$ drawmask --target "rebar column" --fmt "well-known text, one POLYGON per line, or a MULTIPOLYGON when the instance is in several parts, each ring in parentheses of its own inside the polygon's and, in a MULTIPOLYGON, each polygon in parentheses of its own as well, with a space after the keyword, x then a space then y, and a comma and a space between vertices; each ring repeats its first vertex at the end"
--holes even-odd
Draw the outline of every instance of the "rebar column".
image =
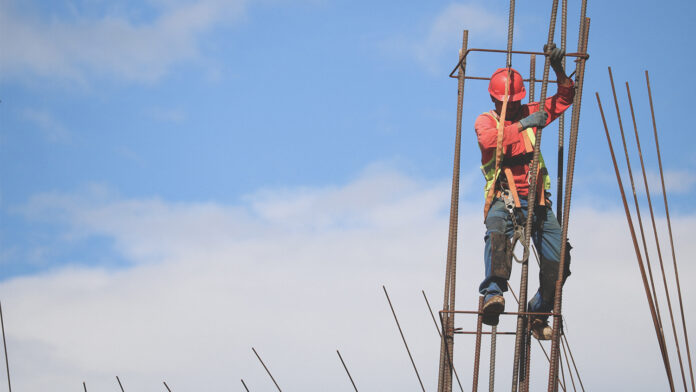
MULTIPOLYGON (((558 365, 560 354, 559 343, 562 325, 561 313, 562 307, 562 288, 565 276, 566 256, 568 243, 567 239, 573 180, 580 115, 586 58, 580 58, 576 66, 576 94, 574 98, 574 106, 571 118, 571 126, 569 142, 566 180, 561 235, 561 250, 557 281, 556 281, 553 316, 553 333, 552 337, 548 392, 556 392, 558 376, 558 365)), ((583 18, 582 23, 579 51, 587 54, 588 37, 590 25, 590 18, 583 18)), ((583 16, 587 3, 583 0, 583 16)))
POLYGON ((478 392, 478 382, 480 363, 481 340, 482 334, 482 314, 483 302, 484 296, 479 296, 478 311, 476 336, 475 345, 474 368, 472 392, 478 392))
MULTIPOLYGON (((533 158, 529 174, 528 214, 525 227, 524 246, 529 248, 531 240, 533 217, 536 203, 537 189, 537 174, 539 164, 541 137, 543 128, 538 127, 536 133, 533 158)), ((523 334, 526 318, 524 315, 518 315, 517 321, 512 381, 512 392, 517 392, 518 388, 520 364, 520 355, 524 339, 523 334)), ((522 264, 518 311, 521 313, 525 311, 527 299, 528 273, 528 260, 524 260, 522 264)), ((548 83, 550 61, 548 56, 545 56, 542 84, 540 96, 540 110, 544 110, 544 102, 546 98, 548 83)), ((553 0, 551 12, 547 43, 545 50, 552 46, 555 29, 558 5, 558 0, 553 0)))
MULTIPOLYGON (((463 31, 462 47, 459 56, 461 66, 458 72, 458 88, 455 145, 451 194, 451 203, 447 255, 444 299, 443 310, 450 311, 455 310, 456 266, 459 190, 460 168, 461 133, 464 88, 465 83, 466 59, 462 56, 466 53, 468 42, 468 30, 463 31)), ((445 313, 444 327, 442 333, 439 367, 438 392, 452 392, 452 369, 450 365, 453 361, 453 347, 454 313, 445 313)))
MULTIPOLYGON (((558 119, 559 130, 558 141, 557 164, 556 211, 556 216, 559 221, 559 225, 562 221, 563 172, 564 168, 563 161, 564 156, 565 120, 565 112, 563 112, 558 119)), ((561 48, 565 53, 566 49, 567 21, 567 0, 562 0, 561 11, 561 48)), ((566 69, 566 58, 563 56, 562 63, 564 70, 566 69)))

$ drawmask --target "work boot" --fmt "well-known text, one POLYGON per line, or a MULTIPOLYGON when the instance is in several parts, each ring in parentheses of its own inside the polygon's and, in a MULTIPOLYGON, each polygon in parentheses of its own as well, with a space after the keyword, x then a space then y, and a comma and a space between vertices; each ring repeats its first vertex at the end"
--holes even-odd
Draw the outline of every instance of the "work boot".
POLYGON ((549 325, 547 321, 540 318, 533 318, 531 324, 531 332, 534 337, 539 340, 552 340, 553 329, 549 325))
POLYGON ((497 326, 499 322, 499 315, 504 311, 505 303, 504 297, 501 295, 493 295, 485 301, 482 309, 483 313, 482 322, 487 325, 497 326))

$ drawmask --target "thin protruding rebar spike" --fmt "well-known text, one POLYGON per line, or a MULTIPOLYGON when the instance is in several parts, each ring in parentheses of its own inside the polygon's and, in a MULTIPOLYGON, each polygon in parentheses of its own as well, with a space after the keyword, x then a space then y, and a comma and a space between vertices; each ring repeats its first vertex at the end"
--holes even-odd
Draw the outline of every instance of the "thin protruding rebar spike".
POLYGON ((270 371, 265 364, 258 353, 257 352, 253 346, 252 350, 258 359, 259 360, 269 376, 278 390, 280 392, 281 392, 281 389, 273 376, 270 371))
MULTIPOLYGON (((424 290, 422 290, 422 293, 433 321, 437 332, 440 337, 442 339, 442 335, 440 329, 434 316, 434 313, 430 305, 424 290)), ((461 391, 463 392, 463 388, 462 386, 455 367, 451 364, 450 364, 453 371, 456 379, 461 391)))
POLYGON ((167 391, 172 392, 171 390, 165 381, 163 381, 164 386, 166 387, 167 391))
POLYGON ((659 328, 659 336, 662 346, 662 355, 666 358, 666 363, 669 368, 669 373, 671 378, 671 366, 667 349, 659 305, 655 291, 653 277, 650 264, 642 221, 636 190, 629 157, 618 102, 613 80, 612 67, 608 67, 613 97, 615 103, 620 132, 622 143, 624 149, 627 168, 631 185, 641 237, 645 251, 645 263, 648 269, 653 294, 654 310, 656 314, 657 321, 659 328))
POLYGON ((341 362, 346 372, 353 387, 356 392, 358 392, 358 390, 350 373, 341 355, 339 350, 336 350, 336 351, 341 362))
POLYGON ((610 66, 609 69, 609 74, 617 115, 622 142, 624 149, 627 167, 634 200, 641 238, 643 246, 645 259, 649 275, 653 298, 658 320, 662 334, 664 334, 662 326, 662 320, 653 277, 649 254, 647 247, 640 209, 637 197, 637 195, 629 157, 619 107, 613 80, 613 75, 610 66))
POLYGON ((413 367, 419 383, 423 391, 425 392, 425 389, 418 371, 405 338, 399 322, 392 304, 388 294, 385 286, 383 284, 383 289, 395 321, 404 344, 413 367))
MULTIPOLYGON (((688 390, 685 372, 674 318, 670 293, 669 293, 667 281, 661 250, 650 193, 645 166, 639 137, 637 127, 630 89, 628 82, 626 82, 626 87, 631 113, 634 130, 644 183, 649 209, 653 231, 663 282, 674 340, 678 357, 679 365, 685 391, 688 390)), ((645 250, 647 252, 647 246, 645 250)))
POLYGON ((8 355, 4 325, 4 319, 3 315, 2 306, 0 302, 0 326, 2 329, 2 333, 4 352, 6 366, 6 370, 8 385, 9 392, 12 392, 11 385, 9 365, 8 355))
POLYGON ((636 254, 636 258, 640 271, 646 296, 650 310, 659 346, 661 350, 667 376, 671 391, 674 391, 674 386, 668 359, 663 341, 660 337, 660 329, 657 320, 653 301, 647 279, 633 223, 627 201, 616 159, 603 110, 599 94, 596 92, 595 94, 602 119, 609 148, 622 200, 629 229, 636 254))
POLYGON ((84 392, 87 392, 86 383, 87 382, 83 381, 83 386, 84 392))
POLYGON ((560 374, 561 376, 559 380, 560 381, 559 383, 562 389, 565 390, 566 390, 566 384, 565 373, 563 363, 563 359, 561 355, 559 358, 560 374))
POLYGON ((652 121, 660 174, 663 198, 667 220, 670 243, 678 295, 681 317, 689 367, 691 381, 692 391, 696 391, 692 364, 684 311, 678 271, 673 238, 665 185, 659 144, 655 116, 648 71, 646 69, 645 73, 651 112, 652 121))
POLYGON ((561 340, 561 348, 562 348, 568 370, 569 375, 574 392, 575 391, 577 391, 575 384, 572 370, 570 366, 570 361, 567 353, 566 346, 563 340, 561 340))
POLYGON ((566 346, 570 355, 571 361, 573 365, 576 374, 581 387, 582 391, 585 392, 583 383, 582 382, 580 374, 577 368, 577 366, 568 341, 565 331, 562 337, 565 341, 566 346))
POLYGON ((120 376, 116 376, 117 381, 122 392, 125 392, 119 377, 120 376))
POLYGON ((245 383, 243 379, 241 379, 241 383, 242 383, 246 391, 246 392, 250 392, 249 389, 245 383))

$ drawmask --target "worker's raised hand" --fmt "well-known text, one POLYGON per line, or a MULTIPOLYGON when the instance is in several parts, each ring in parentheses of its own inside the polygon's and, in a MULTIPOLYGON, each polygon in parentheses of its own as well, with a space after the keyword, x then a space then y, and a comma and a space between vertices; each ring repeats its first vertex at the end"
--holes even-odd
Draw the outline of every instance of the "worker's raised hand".
POLYGON ((541 127, 545 126, 548 118, 548 114, 544 109, 539 111, 535 112, 526 117, 519 121, 520 124, 523 130, 530 127, 541 127))
POLYGON ((563 69, 562 61, 565 55, 565 50, 564 50, 553 45, 551 50, 549 52, 549 58, 551 67, 555 70, 563 69))

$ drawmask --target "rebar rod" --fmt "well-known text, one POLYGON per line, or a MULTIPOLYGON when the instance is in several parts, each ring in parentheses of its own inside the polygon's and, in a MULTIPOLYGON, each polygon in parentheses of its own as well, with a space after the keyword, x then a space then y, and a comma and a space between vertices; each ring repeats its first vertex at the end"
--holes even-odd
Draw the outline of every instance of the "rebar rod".
POLYGON ((566 346, 570 355, 571 361, 581 387, 582 391, 585 392, 583 383, 582 382, 581 377, 576 365, 573 354, 568 341, 565 331, 562 335, 563 340, 564 338, 565 344, 566 346))
POLYGON ((4 320, 1 302, 0 303, 0 326, 2 329, 2 333, 4 352, 6 368, 7 379, 8 383, 8 388, 9 392, 12 392, 11 386, 10 373, 9 366, 8 353, 6 341, 6 337, 4 325, 4 320))
MULTIPOLYGON (((647 177, 637 126, 632 99, 628 82, 626 82, 626 87, 634 130, 644 184, 648 203, 651 220, 658 256, 668 308, 674 339, 678 357, 679 365, 685 391, 688 390, 684 367, 673 312, 671 298, 668 288, 659 239, 655 219, 647 177)), ((647 259, 647 246, 646 248, 646 261, 647 259)))
POLYGON ((275 379, 266 365, 257 352, 253 346, 252 350, 261 363, 264 368, 271 379, 275 385, 279 392, 281 392, 281 389, 275 379))
MULTIPOLYGON (((436 330, 441 339, 442 338, 442 334, 439 327, 434 315, 432 308, 430 305, 424 290, 422 290, 422 293, 429 311, 432 319, 435 325, 436 330)), ((451 367, 453 371, 461 392, 463 392, 463 388, 457 372, 455 366, 454 368, 453 363, 449 363, 450 368, 451 367)), ((449 356, 446 357, 449 359, 449 356)))
MULTIPOLYGON (((565 112, 563 112, 558 119, 558 126, 559 130, 558 139, 557 164, 556 199, 556 215, 560 225, 562 222, 563 171, 564 169, 563 161, 564 155, 565 123, 565 112)), ((561 50, 565 53, 566 49, 567 23, 567 0, 562 0, 561 5, 561 50)), ((565 55, 562 60, 563 69, 567 68, 565 55)))
POLYGON ((565 359, 568 369, 568 371, 573 389, 575 391, 577 390, 575 384, 573 375, 572 370, 570 367, 570 361, 567 353, 566 346, 563 340, 561 340, 561 345, 565 359))
MULTIPOLYGON (((456 267, 457 240, 458 220, 459 187, 460 171, 461 129, 466 66, 466 61, 462 58, 468 46, 468 30, 464 30, 462 40, 459 62, 456 127, 451 198, 446 269, 444 301, 443 310, 455 310, 456 267)), ((439 365, 438 392, 452 392, 452 368, 450 364, 453 359, 453 337, 449 336, 448 331, 454 331, 454 315, 447 315, 445 326, 442 334, 439 365)))
POLYGON ((512 62, 511 57, 512 53, 513 41, 514 23, 515 7, 515 0, 509 0, 509 10, 508 17, 509 15, 508 24, 507 49, 506 60, 506 67, 511 69, 512 62))
MULTIPOLYGON (((608 69, 612 90, 612 92, 616 108, 621 138, 625 154, 626 163, 633 195, 640 232, 645 252, 645 264, 647 267, 651 285, 654 305, 656 314, 656 318, 659 328, 660 339, 661 339, 663 350, 663 355, 669 364, 669 353, 668 355, 666 344, 659 305, 654 285, 653 276, 651 270, 647 248, 639 205, 637 198, 630 160, 627 149, 627 146, 623 129, 619 107, 613 81, 613 76, 610 66, 608 69)), ((670 366, 670 376, 671 374, 671 364, 670 366)))
POLYGON ((241 382, 247 392, 249 392, 249 390, 243 379, 241 379, 241 382))
POLYGON ((634 227, 623 186, 612 144, 602 106, 598 93, 596 92, 596 97, 603 123, 606 135, 619 188, 633 244, 637 262, 640 270, 644 288, 655 330, 657 339, 661 350, 667 376, 670 386, 670 390, 674 392, 674 387, 668 360, 665 356, 664 344, 660 336, 659 326, 657 322, 655 309, 647 279, 634 227))
MULTIPOLYGON (((557 391, 557 364, 560 358, 559 341, 563 321, 561 316, 562 304, 562 291, 565 274, 568 250, 568 232, 572 191, 579 126, 580 114, 584 79, 585 59, 581 59, 576 65, 576 94, 574 98, 574 106, 572 114, 568 149, 567 170, 565 184, 563 214, 561 230, 561 246, 557 280, 555 284, 554 309, 551 349, 549 376, 547 391, 552 392, 557 391)), ((588 45, 590 18, 584 18, 580 23, 585 26, 581 29, 582 34, 579 49, 586 53, 588 45)), ((583 0, 583 10, 585 6, 585 0, 583 0)))
MULTIPOLYGON (((171 392, 171 390, 165 381, 163 381, 164 386, 166 387, 167 391, 171 392)), ((245 386, 246 388, 246 385, 245 386)))
POLYGON ((119 377, 117 375, 116 377, 117 381, 122 392, 125 392, 119 377))
POLYGON ((86 384, 87 383, 83 381, 83 386, 84 392, 87 392, 86 384))
MULTIPOLYGON (((537 172, 539 165, 540 149, 542 133, 542 127, 538 127, 536 131, 533 160, 529 171, 530 183, 528 197, 528 214, 525 227, 524 246, 529 247, 531 239, 533 217, 536 205, 537 189, 537 172)), ((517 392, 518 388, 518 383, 520 354, 522 349, 523 338, 522 333, 526 319, 527 318, 519 316, 517 322, 513 368, 512 383, 512 392, 517 392)), ((527 304, 528 266, 528 261, 526 260, 522 263, 521 274, 521 281, 519 294, 520 300, 518 308, 520 312, 524 311, 527 304)), ((545 56, 543 74, 543 79, 540 96, 540 110, 545 110, 545 102, 548 84, 549 71, 550 61, 548 56, 545 56)), ((555 30, 558 5, 558 0, 553 0, 546 47, 545 51, 550 49, 552 44, 555 30)))
POLYGON ((692 391, 696 391, 696 387, 694 385, 694 378, 687 331, 682 298, 681 290, 674 245, 673 240, 671 224, 665 186, 663 170, 660 151, 653 103, 648 72, 646 69, 645 73, 651 113, 652 123, 660 173, 663 198, 667 220, 670 243, 678 295, 681 317, 687 355, 688 360, 692 391))
POLYGON ((489 392, 494 392, 496 359, 497 335, 497 326, 492 326, 491 331, 490 357, 489 372, 489 392))
POLYGON ((624 150, 625 154, 627 168, 629 176, 636 212, 636 216, 638 221, 645 258, 649 278, 658 321, 660 326, 661 333, 664 335, 662 324, 662 321, 656 289, 655 288, 653 275, 642 221, 642 217, 639 206, 635 184, 627 148, 621 117, 612 74, 611 67, 608 67, 609 74, 613 97, 617 113, 618 122, 624 150))
POLYGON ((477 324, 475 344, 474 364, 473 377, 473 381, 472 392, 478 392, 478 382, 480 363, 481 340, 482 334, 482 315, 483 301, 484 297, 480 295, 478 303, 478 309, 479 313, 477 317, 477 324))
POLYGON ((565 378, 565 374, 562 357, 560 357, 559 363, 560 369, 561 381, 561 385, 565 391, 566 380, 565 378))
POLYGON ((425 389, 413 358, 402 330, 391 301, 385 286, 383 284, 383 289, 389 305, 400 334, 408 354, 410 360, 413 366, 416 375, 423 392, 425 392, 425 389))
POLYGON ((358 390, 350 373, 338 349, 336 351, 341 362, 346 372, 355 391, 358 392, 358 390))
POLYGON ((524 364, 524 368, 522 388, 522 392, 529 392, 531 359, 531 338, 530 331, 531 321, 528 317, 525 331, 524 334, 525 343, 524 341, 525 349, 524 357, 525 359, 524 364))

